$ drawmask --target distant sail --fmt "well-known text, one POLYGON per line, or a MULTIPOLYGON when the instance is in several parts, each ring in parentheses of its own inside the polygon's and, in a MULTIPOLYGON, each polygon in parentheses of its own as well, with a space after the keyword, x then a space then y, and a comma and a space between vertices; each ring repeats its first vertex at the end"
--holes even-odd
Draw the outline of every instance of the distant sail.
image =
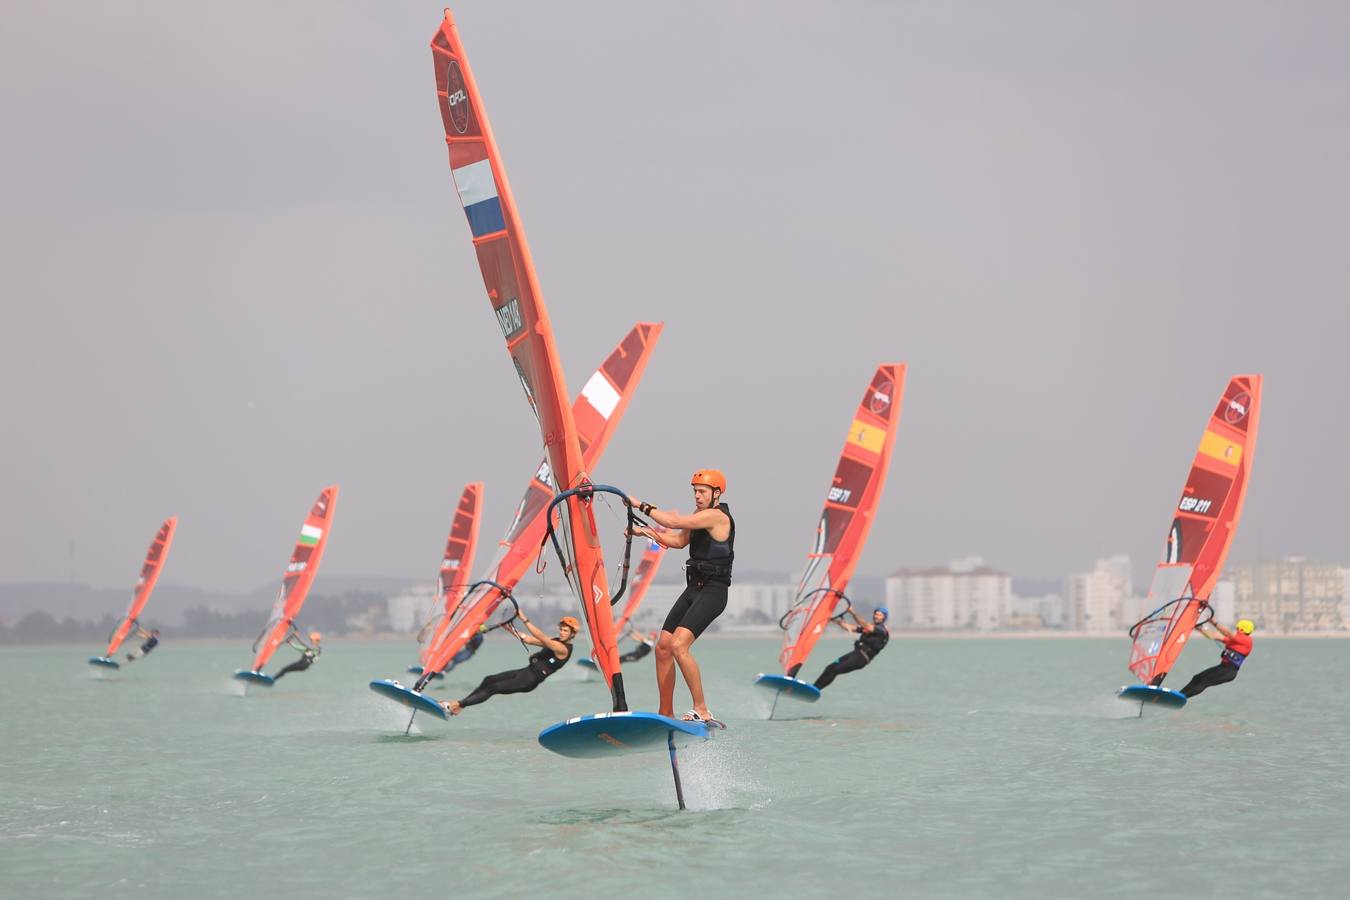
POLYGON ((469 584, 481 522, 482 501, 484 486, 482 481, 466 484, 462 492, 447 541, 438 577, 438 596, 440 606, 437 624, 423 646, 420 662, 425 667, 449 632, 451 619, 464 597, 469 584))
POLYGON ((125 615, 112 634, 104 655, 106 659, 111 659, 129 634, 138 624, 138 619, 150 598, 170 549, 177 524, 177 517, 170 517, 160 527, 147 552, 132 601, 125 615))
POLYGON ((332 485, 324 489, 317 499, 303 525, 284 575, 282 585, 266 626, 255 645, 256 654, 251 671, 259 672, 286 638, 303 606, 312 583, 318 571, 329 536, 338 494, 338 485, 332 485))
POLYGON ((837 610, 862 552, 884 486, 901 413, 906 367, 905 363, 881 365, 876 371, 855 413, 818 525, 817 534, 792 607, 782 620, 784 642, 779 661, 787 675, 795 676, 837 610))
MULTIPOLYGON (((641 604, 665 555, 665 547, 656 541, 648 540, 646 548, 635 572, 630 581, 623 611, 615 624, 615 634, 622 636, 627 625, 641 604)), ((658 526, 653 526, 658 530, 665 530, 658 526)))
POLYGON ((1131 629, 1132 644, 1129 668, 1144 684, 1159 685, 1173 666, 1195 626, 1203 604, 1207 603, 1221 570, 1238 525, 1255 450, 1261 401, 1262 376, 1258 375, 1234 376, 1224 391, 1202 437, 1166 539, 1163 557, 1157 568, 1149 593, 1150 604, 1158 607, 1131 629))
MULTIPOLYGON (((587 471, 598 465, 637 387, 663 327, 661 323, 637 323, 585 384, 572 409, 587 471)), ((545 512, 556 490, 547 458, 535 470, 485 578, 512 591, 534 562, 547 528, 545 512)), ((443 641, 432 658, 422 663, 426 672, 441 672, 491 616, 503 597, 497 589, 485 583, 476 588, 460 606, 449 623, 447 639, 443 641)))

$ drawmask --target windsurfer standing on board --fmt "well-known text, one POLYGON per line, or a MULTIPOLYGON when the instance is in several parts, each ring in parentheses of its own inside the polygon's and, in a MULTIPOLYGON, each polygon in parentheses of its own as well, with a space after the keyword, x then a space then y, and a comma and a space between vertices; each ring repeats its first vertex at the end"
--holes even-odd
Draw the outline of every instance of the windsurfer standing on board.
POLYGON ((138 638, 145 639, 138 651, 129 652, 125 658, 130 662, 140 658, 146 655, 154 649, 160 642, 158 629, 153 629, 147 632, 138 625, 135 632, 138 638))
POLYGON ((1252 650, 1253 642, 1251 635, 1254 631, 1254 623, 1246 618, 1237 622, 1234 631, 1230 631, 1215 620, 1212 624, 1221 635, 1217 636, 1207 632, 1202 625, 1195 629, 1205 637, 1223 644, 1220 663, 1196 674, 1180 692, 1188 698, 1196 696, 1208 688, 1234 680, 1238 676, 1240 667, 1252 650))
POLYGON ((865 623, 849 608, 849 614, 857 625, 841 621, 837 623, 848 632, 859 634, 853 650, 828 665, 813 684, 817 689, 822 690, 830 685, 837 676, 864 668, 884 649, 890 637, 885 624, 889 614, 888 609, 883 606, 873 611, 872 623, 865 623))
POLYGON ((576 617, 564 616, 559 622, 558 637, 549 637, 521 612, 517 617, 530 633, 523 635, 509 626, 504 626, 524 644, 543 648, 530 656, 527 665, 521 668, 486 676, 474 691, 459 701, 445 701, 441 704, 450 715, 458 715, 466 707, 482 703, 494 695, 531 692, 552 674, 561 669, 570 658, 573 641, 581 626, 576 617))
POLYGON ((286 638, 286 643, 295 649, 301 652, 300 658, 281 669, 273 676, 274 680, 279 679, 287 673, 304 671, 316 661, 321 652, 321 634, 316 631, 309 632, 310 646, 299 641, 293 628, 286 638))
POLYGON ((700 469, 691 478, 696 510, 687 516, 673 510, 661 510, 630 496, 629 501, 654 522, 670 530, 663 531, 642 527, 634 528, 634 533, 650 538, 668 548, 689 548, 690 556, 686 566, 687 587, 672 607, 663 625, 656 647, 656 666, 660 715, 672 716, 676 664, 692 696, 693 707, 682 719, 721 725, 710 712, 704 695, 700 671, 691 651, 692 644, 725 609, 734 559, 735 524, 728 506, 719 501, 727 486, 726 477, 718 470, 700 469))

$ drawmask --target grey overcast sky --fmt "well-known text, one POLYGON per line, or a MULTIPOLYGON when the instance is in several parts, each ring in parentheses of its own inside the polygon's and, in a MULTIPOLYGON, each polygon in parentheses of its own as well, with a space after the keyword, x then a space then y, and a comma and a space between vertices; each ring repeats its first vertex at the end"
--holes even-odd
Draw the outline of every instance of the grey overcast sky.
MULTIPOLYGON (((1262 436, 1233 563, 1291 553, 1350 563, 1346 332, 1350 267, 1350 5, 1342 3, 625 3, 459 3, 454 10, 510 172, 573 391, 636 319, 664 320, 666 334, 598 475, 657 502, 687 507, 688 472, 713 465, 729 473, 742 566, 787 572, 801 566, 852 412, 876 363, 907 360, 910 380, 887 490, 860 572, 874 574, 974 553, 1017 576, 1058 576, 1126 551, 1141 577, 1155 560, 1203 426, 1230 374, 1266 375, 1262 436)), ((343 486, 325 570, 432 579, 461 484, 487 481, 486 557, 540 456, 540 442, 488 305, 448 169, 428 43, 442 16, 440 3, 8 3, 0 76, 3 308, 0 581, 67 580, 73 540, 78 581, 127 587, 161 518, 182 517, 166 580, 237 591, 278 579, 309 503, 331 481, 343 486)))

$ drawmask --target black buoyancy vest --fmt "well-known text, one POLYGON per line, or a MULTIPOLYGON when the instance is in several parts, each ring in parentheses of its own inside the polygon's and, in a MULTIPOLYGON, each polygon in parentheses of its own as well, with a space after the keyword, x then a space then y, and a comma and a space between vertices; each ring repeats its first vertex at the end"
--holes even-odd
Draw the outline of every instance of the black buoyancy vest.
MULTIPOLYGON (((544 647, 529 657, 529 666, 538 676, 541 681, 562 668, 571 657, 571 651, 566 658, 558 659, 548 647, 544 647)), ((569 652, 572 647, 569 643, 569 652)))
POLYGON ((691 530, 689 546, 689 559, 686 565, 687 583, 701 585, 713 580, 730 586, 734 559, 735 523, 727 504, 719 503, 716 508, 726 514, 730 523, 730 530, 726 541, 718 541, 713 539, 708 529, 691 530))
POLYGON ((887 644, 889 637, 888 631, 884 625, 879 626, 874 624, 871 633, 861 633, 855 643, 855 649, 861 651, 871 661, 887 644))

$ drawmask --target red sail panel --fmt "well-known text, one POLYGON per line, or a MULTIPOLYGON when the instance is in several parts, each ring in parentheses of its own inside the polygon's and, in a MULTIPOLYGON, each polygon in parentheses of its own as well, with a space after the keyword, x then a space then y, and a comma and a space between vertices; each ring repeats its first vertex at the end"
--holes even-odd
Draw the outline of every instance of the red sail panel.
MULTIPOLYGON (((589 483, 559 354, 505 168, 453 18, 447 9, 443 23, 431 41, 439 106, 447 141, 451 171, 468 222, 488 297, 530 406, 535 412, 555 482, 565 490, 589 483)), ((582 608, 597 659, 618 709, 623 705, 619 656, 600 542, 589 502, 575 495, 566 500, 566 515, 559 518, 558 530, 567 558, 563 571, 582 608)))
POLYGON ((482 481, 466 484, 463 489, 447 541, 438 576, 438 593, 441 609, 436 627, 424 645, 421 656, 421 661, 424 667, 448 633, 452 616, 464 597, 474 561, 481 520, 482 498, 484 487, 482 481))
POLYGON ((1129 668, 1143 683, 1160 685, 1182 651, 1219 577, 1240 518, 1254 453, 1259 423, 1262 375, 1233 376, 1208 422, 1168 532, 1163 557, 1157 568, 1149 593, 1150 606, 1158 608, 1134 629, 1129 668))
POLYGON ((847 587, 863 549, 884 486, 901 413, 906 367, 904 363, 879 366, 858 406, 819 521, 816 537, 792 608, 784 618, 784 645, 779 655, 784 671, 793 676, 811 653, 847 587))
POLYGON ((324 489, 318 497, 303 525, 286 569, 282 585, 262 637, 257 645, 252 671, 260 671, 276 650, 286 639, 296 617, 302 608, 313 581, 317 574, 328 539, 338 494, 338 485, 332 485, 324 489))
MULTIPOLYGON (((630 578, 625 605, 615 627, 616 634, 622 635, 628 623, 639 607, 664 557, 666 547, 649 539, 644 553, 634 573, 630 578)), ((658 526, 654 526, 656 530, 664 530, 658 526)))
MULTIPOLYGON (((595 470, 642 377, 663 327, 661 323, 637 323, 587 382, 573 408, 587 472, 595 470)), ((540 464, 529 483, 486 577, 511 591, 534 563, 546 530, 545 509, 556 491, 547 457, 540 464)), ((423 662, 425 671, 440 672, 465 645, 481 625, 487 622, 503 599, 496 589, 486 585, 477 588, 459 607, 448 626, 449 635, 430 660, 423 662)))
POLYGON ((136 627, 138 619, 153 591, 171 546, 177 523, 177 517, 170 517, 161 526, 148 549, 132 601, 125 615, 112 635, 104 655, 107 659, 113 656, 131 631, 136 627))

